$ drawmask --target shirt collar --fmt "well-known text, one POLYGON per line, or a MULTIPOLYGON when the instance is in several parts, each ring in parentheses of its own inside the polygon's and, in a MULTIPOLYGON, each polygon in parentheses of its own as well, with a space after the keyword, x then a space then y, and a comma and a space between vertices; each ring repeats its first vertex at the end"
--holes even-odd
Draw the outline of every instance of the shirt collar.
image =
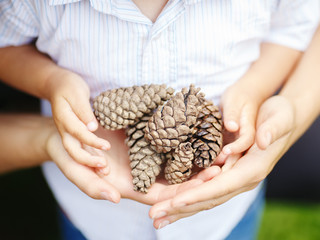
MULTIPOLYGON (((113 0, 90 0, 90 5, 95 9, 100 12, 102 12, 108 14, 112 13, 112 10, 113 0)), ((84 1, 82 0, 49 0, 49 5, 51 6, 64 5, 77 2, 84 1)))
POLYGON ((72 3, 82 1, 80 0, 49 0, 49 5, 53 6, 58 5, 62 5, 72 3))
MULTIPOLYGON (((90 0, 91 4, 94 5, 99 6, 99 7, 101 11, 105 8, 111 9, 112 4, 116 4, 118 0, 90 0), (103 7, 106 6, 108 7, 103 7)), ((84 0, 49 0, 49 5, 53 5, 51 6, 57 5, 61 5, 78 2, 84 0)), ((191 5, 201 1, 202 0, 183 0, 186 5, 191 5)))

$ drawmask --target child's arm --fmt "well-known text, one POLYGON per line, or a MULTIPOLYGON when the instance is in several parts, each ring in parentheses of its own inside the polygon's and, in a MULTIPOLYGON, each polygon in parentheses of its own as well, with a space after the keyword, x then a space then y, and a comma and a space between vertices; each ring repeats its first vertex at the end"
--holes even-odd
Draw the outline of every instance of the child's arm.
POLYGON ((35 47, 31 45, 16 47, 8 47, 0 49, 0 79, 15 87, 38 97, 48 99, 52 105, 53 116, 58 129, 62 137, 64 145, 69 154, 76 160, 89 166, 102 167, 107 165, 103 158, 91 155, 82 149, 77 139, 82 143, 101 149, 109 149, 110 145, 106 140, 99 138, 91 132, 96 130, 98 126, 97 122, 94 116, 89 103, 89 90, 87 85, 80 76, 56 65, 51 59, 37 51, 35 47))
POLYGON ((306 130, 317 117, 320 113, 320 102, 319 98, 320 86, 320 68, 317 66, 320 61, 320 28, 319 28, 309 48, 302 58, 298 66, 283 88, 278 96, 272 97, 263 103, 259 111, 257 125, 257 141, 240 160, 237 156, 230 156, 222 170, 222 173, 216 177, 193 189, 183 192, 179 194, 171 200, 164 201, 153 206, 150 211, 150 216, 155 218, 154 225, 157 229, 165 221, 171 223, 185 217, 190 216, 204 210, 213 208, 227 201, 231 198, 241 193, 252 189, 267 176, 279 160, 289 148, 306 130), (271 133, 271 140, 267 135, 271 133))
POLYGON ((219 157, 220 159, 224 159, 227 155, 240 153, 246 150, 254 143, 255 135, 255 123, 257 114, 259 107, 264 100, 270 96, 281 86, 285 79, 290 73, 301 55, 301 52, 287 47, 270 43, 264 43, 261 48, 261 57, 255 62, 252 65, 245 75, 236 83, 227 89, 222 98, 221 105, 224 121, 224 125, 227 131, 234 133, 238 136, 237 140, 224 146, 223 150, 219 157))

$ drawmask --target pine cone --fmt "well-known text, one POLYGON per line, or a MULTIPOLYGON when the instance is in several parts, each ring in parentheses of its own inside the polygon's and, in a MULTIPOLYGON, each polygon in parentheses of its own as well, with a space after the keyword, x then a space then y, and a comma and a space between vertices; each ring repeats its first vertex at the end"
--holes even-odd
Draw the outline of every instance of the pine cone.
POLYGON ((165 177, 167 180, 169 184, 174 184, 181 183, 187 180, 188 180, 191 175, 192 162, 194 158, 194 151, 190 142, 186 142, 184 143, 180 143, 178 147, 173 152, 169 153, 166 154, 167 160, 168 158, 165 170, 165 177))
POLYGON ((101 125, 107 129, 115 130, 124 128, 134 123, 145 114, 152 112, 156 108, 173 95, 174 91, 172 88, 166 88, 166 85, 158 85, 152 84, 150 85, 136 86, 124 88, 113 89, 102 93, 95 98, 93 106, 95 114, 101 125))
POLYGON ((146 139, 155 147, 158 152, 169 152, 178 147, 181 142, 185 142, 190 136, 191 132, 191 128, 196 122, 199 112, 201 104, 204 100, 204 94, 199 92, 201 88, 195 88, 193 84, 191 84, 189 89, 184 88, 173 97, 167 101, 164 105, 157 110, 150 119, 146 128, 145 129, 146 134, 145 135, 146 139))
POLYGON ((196 123, 193 129, 193 135, 189 141, 192 143, 192 147, 195 151, 195 158, 194 163, 201 168, 205 168, 211 166, 214 162, 218 154, 220 153, 222 145, 222 125, 221 114, 217 106, 216 106, 210 101, 205 101, 203 104, 196 123))
POLYGON ((147 193, 149 188, 155 181, 161 170, 160 166, 163 162, 164 158, 163 154, 157 152, 144 137, 144 129, 151 115, 145 115, 137 122, 133 125, 129 126, 126 131, 127 136, 126 143, 129 147, 129 154, 130 164, 132 171, 134 190, 140 192, 147 193))

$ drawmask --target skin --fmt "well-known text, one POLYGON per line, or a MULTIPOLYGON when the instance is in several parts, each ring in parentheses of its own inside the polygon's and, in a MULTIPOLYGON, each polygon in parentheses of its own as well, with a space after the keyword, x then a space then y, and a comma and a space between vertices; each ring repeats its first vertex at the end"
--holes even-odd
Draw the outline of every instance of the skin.
MULTIPOLYGON (((282 46, 267 43, 262 46, 261 57, 256 61, 238 83, 228 89, 222 99, 222 107, 226 129, 235 135, 235 141, 226 145, 217 160, 217 164, 225 164, 221 169, 215 166, 202 171, 191 180, 180 185, 168 186, 161 180, 154 184, 146 196, 132 191, 131 180, 126 157, 118 154, 127 152, 122 140, 123 134, 119 133, 115 136, 112 132, 99 133, 97 122, 92 112, 89 102, 89 88, 80 76, 56 65, 51 59, 37 51, 35 47, 31 45, 16 47, 11 47, 0 49, 0 78, 12 86, 41 98, 45 98, 51 102, 54 121, 62 140, 62 144, 50 144, 48 150, 49 155, 67 177, 80 188, 83 192, 96 199, 106 199, 117 203, 121 197, 133 199, 148 204, 152 204, 169 199, 189 194, 187 190, 195 189, 213 180, 222 171, 220 175, 234 166, 239 158, 238 154, 250 148, 254 143, 256 118, 258 109, 262 102, 278 88, 294 66, 301 53, 282 46), (120 178, 123 184, 116 184, 120 178), (237 106, 233 106, 234 102, 238 102, 237 106), (253 88, 257 91, 247 91, 253 88), (121 144, 117 141, 121 138, 121 144), (53 156, 59 153, 59 157, 53 156)), ((137 7, 154 22, 165 5, 165 1, 146 1, 134 0, 137 7), (150 9, 155 9, 151 14, 150 9)), ((56 135, 48 143, 58 142, 60 136, 56 135)), ((221 195, 220 203, 233 196, 228 197, 221 195)), ((152 212, 157 210, 153 210, 149 213, 154 217, 158 214, 152 212)), ((155 226, 159 225, 156 219, 155 226)), ((155 209, 160 205, 155 204, 155 209)), ((251 183, 250 188, 255 185, 251 183)))
POLYGON ((255 143, 250 148, 243 157, 233 155, 227 159, 221 174, 193 189, 188 190, 178 194, 172 199, 161 202, 154 205, 149 212, 150 217, 154 219, 154 227, 161 228, 180 219, 217 206, 225 202, 238 194, 252 189, 268 175, 275 165, 283 155, 292 145, 308 128, 319 115, 320 111, 320 103, 319 99, 320 83, 319 79, 320 73, 320 69, 316 67, 320 60, 320 29, 319 27, 310 46, 296 69, 278 95, 270 98, 263 103, 259 110, 257 120, 257 131, 255 143))
MULTIPOLYGON (((31 45, 16 47, 11 47, 0 49, 0 79, 11 85, 36 96, 47 99, 51 102, 54 121, 62 140, 62 144, 50 144, 50 157, 57 165, 70 181, 86 194, 95 199, 106 199, 116 203, 122 198, 128 198, 152 205, 167 199, 171 199, 176 195, 210 180, 220 173, 221 169, 216 166, 202 171, 191 180, 180 185, 171 186, 160 180, 151 187, 147 195, 134 192, 131 185, 132 180, 128 165, 127 156, 118 156, 119 153, 127 153, 126 147, 123 143, 123 134, 116 135, 117 132, 105 132, 101 134, 89 103, 89 89, 83 79, 78 75, 58 66, 47 57, 40 53, 31 45), (108 152, 100 151, 108 148, 108 152), (59 153, 59 157, 55 157, 59 153)), ((232 155, 227 159, 235 159, 238 152, 245 151, 253 144, 255 131, 254 127, 256 112, 260 103, 280 85, 283 78, 294 65, 300 53, 294 50, 272 44, 264 44, 260 59, 256 61, 240 81, 244 84, 229 88, 222 102, 224 121, 228 130, 236 135, 236 142, 230 146, 231 153, 219 156, 217 164, 223 165, 228 155, 232 155), (264 87, 258 88, 259 84, 255 85, 257 91, 261 90, 261 94, 251 95, 247 94, 247 85, 260 79, 261 76, 261 83, 265 82, 263 76, 274 79, 273 87, 264 87), (279 63, 271 72, 265 60, 276 54, 279 63), (240 112, 235 114, 235 110, 230 103, 234 101, 241 103, 240 112), (230 126, 229 121, 235 122, 238 127, 230 126), (244 94, 239 94, 238 90, 244 92, 244 94), (239 96, 246 96, 241 100, 239 96), (274 73, 272 78, 270 72, 274 73)), ((222 169, 226 169, 233 161, 228 160, 222 169)), ((54 140, 58 142, 58 135, 54 140)))
POLYGON ((169 1, 167 0, 133 0, 133 1, 138 8, 140 9, 141 13, 145 15, 148 18, 154 23, 167 3, 169 1))
POLYGON ((65 176, 87 195, 95 199, 103 199, 118 203, 121 198, 126 198, 152 205, 160 201, 171 198, 176 194, 185 190, 196 186, 220 173, 220 167, 209 169, 197 175, 191 180, 185 183, 176 185, 169 185, 164 181, 160 181, 151 187, 148 194, 143 194, 133 191, 131 172, 126 146, 122 144, 125 138, 124 131, 109 131, 99 128, 97 132, 101 137, 106 137, 112 144, 123 146, 122 150, 114 148, 107 152, 95 149, 89 146, 84 146, 84 149, 94 155, 98 155, 107 160, 114 171, 107 176, 102 172, 95 168, 83 165, 72 159, 64 148, 59 134, 52 118, 48 118, 37 115, 13 114, 0 114, 0 173, 3 174, 20 169, 37 166, 51 159, 60 169, 65 176))
POLYGON ((91 146, 98 149, 106 150, 110 148, 110 143, 105 140, 96 136, 93 132, 97 130, 98 124, 89 104, 89 98, 90 94, 88 86, 80 76, 72 72, 58 66, 49 58, 45 55, 41 53, 32 45, 26 45, 24 46, 0 48, 0 79, 9 85, 33 95, 37 97, 46 99, 51 102, 54 121, 62 138, 64 146, 72 158, 85 165, 100 167, 107 167, 107 162, 101 157, 94 156, 83 150, 77 140, 84 144, 91 146))

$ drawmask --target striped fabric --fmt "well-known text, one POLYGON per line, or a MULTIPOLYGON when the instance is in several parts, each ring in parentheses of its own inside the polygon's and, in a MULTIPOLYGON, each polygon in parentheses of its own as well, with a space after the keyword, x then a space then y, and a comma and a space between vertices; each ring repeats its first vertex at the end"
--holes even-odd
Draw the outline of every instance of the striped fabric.
MULTIPOLYGON (((254 61, 259 57, 260 42, 267 41, 302 50, 306 48, 315 29, 318 18, 318 0, 170 0, 154 24, 129 0, 0 0, 0 46, 20 45, 35 41, 38 49, 47 54, 59 65, 80 74, 89 84, 92 97, 107 89, 138 84, 155 83, 165 83, 177 89, 193 83, 201 87, 208 97, 218 103, 221 95, 225 89, 240 78, 254 61)), ((148 207, 135 202, 123 200, 117 206, 104 201, 95 201, 87 197, 65 178, 53 163, 45 163, 44 170, 47 180, 59 203, 75 225, 90 239, 224 239, 247 210, 257 193, 257 189, 240 195, 223 205, 177 222, 159 231, 154 231, 150 220, 147 215, 148 207)))
POLYGON ((165 8, 154 24, 140 12, 138 8, 129 0, 92 0, 88 1, 70 0, 56 0, 42 1, 38 0, 10 1, 5 0, 1 2, 0 29, 0 42, 1 46, 25 44, 35 40, 39 50, 50 55, 59 65, 78 73, 89 83, 93 97, 102 90, 135 84, 156 83, 166 83, 176 88, 188 85, 192 82, 203 87, 208 97, 215 97, 216 102, 227 86, 236 81, 259 55, 259 44, 263 39, 303 50, 307 45, 314 27, 317 8, 312 7, 316 1, 294 0, 281 1, 277 0, 253 1, 248 0, 236 1, 216 0, 212 1, 188 0, 182 1, 170 0, 165 8))

